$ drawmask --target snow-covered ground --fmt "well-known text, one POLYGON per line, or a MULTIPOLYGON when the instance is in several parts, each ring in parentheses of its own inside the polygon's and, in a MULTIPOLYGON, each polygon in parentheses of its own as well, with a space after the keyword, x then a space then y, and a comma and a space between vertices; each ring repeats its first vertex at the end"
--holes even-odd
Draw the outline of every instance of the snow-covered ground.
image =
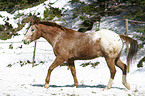
MULTIPOLYGON (((50 87, 46 89, 44 87, 45 80, 47 73, 47 71, 49 67, 55 58, 54 54, 53 53, 52 48, 49 43, 48 43, 42 38, 37 41, 36 58, 35 57, 36 62, 35 65, 40 64, 32 68, 32 64, 27 64, 21 67, 21 64, 27 62, 27 60, 32 61, 34 46, 34 42, 29 45, 25 45, 21 42, 24 36, 24 34, 28 25, 27 23, 24 28, 18 32, 21 35, 17 36, 16 36, 11 39, 5 41, 1 40, 0 41, 0 96, 49 96, 53 95, 58 96, 145 96, 145 67, 137 69, 139 68, 136 67, 138 60, 145 54, 144 51, 145 47, 141 50, 139 52, 137 58, 137 60, 132 64, 130 73, 128 75, 127 79, 131 86, 131 90, 127 90, 122 84, 122 72, 119 68, 115 67, 117 68, 117 72, 115 78, 112 88, 110 90, 102 91, 103 88, 107 85, 110 75, 110 73, 104 58, 96 58, 98 59, 80 61, 80 60, 75 61, 76 68, 78 80, 79 82, 79 87, 74 89, 73 84, 73 78, 70 71, 66 66, 58 67, 52 72, 50 83, 50 87), (91 62, 100 62, 100 63, 95 69, 90 66, 85 67, 79 66, 83 63, 91 62), (13 48, 14 49, 9 49, 9 46, 12 44, 13 48), (10 43, 12 42, 19 42, 21 43, 10 43), (9 68, 8 65, 13 65, 9 68), (41 62, 43 61, 44 63, 41 62)), ((0 13, 1 15, 6 17, 6 16, 10 17, 10 21, 14 28, 18 26, 16 25, 18 21, 13 19, 13 16, 17 14, 17 11, 13 14, 9 14, 6 12, 1 11, 0 13)), ((45 10, 43 9, 44 4, 39 4, 41 5, 23 10, 18 11, 21 12, 33 12, 35 8, 39 11, 45 10)), ((57 5, 53 5, 62 7, 66 4, 68 0, 63 0, 63 2, 59 2, 62 0, 57 0, 57 5)), ((123 62, 126 62, 126 56, 122 56, 121 58, 123 62)), ((3 20, 4 19, 0 17, 0 24, 4 24, 3 20)), ((49 0, 45 2, 47 4, 53 0, 49 0)), ((105 24, 107 23, 105 20, 105 24)), ((104 22, 100 23, 104 24, 104 22)))

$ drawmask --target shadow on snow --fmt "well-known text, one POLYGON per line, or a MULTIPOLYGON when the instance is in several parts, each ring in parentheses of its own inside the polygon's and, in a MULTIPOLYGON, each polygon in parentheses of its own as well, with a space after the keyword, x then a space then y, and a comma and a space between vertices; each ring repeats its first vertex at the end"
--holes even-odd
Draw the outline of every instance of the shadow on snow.
MULTIPOLYGON (((102 89, 106 87, 106 85, 99 84, 97 85, 78 85, 77 89, 78 88, 102 88, 102 89)), ((69 87, 74 87, 74 85, 61 85, 63 86, 55 85, 50 85, 49 88, 56 88, 69 87)), ((44 84, 34 84, 31 86, 38 87, 44 87, 44 84)), ((125 90, 125 88, 114 87, 110 87, 113 88, 123 90, 125 90)))

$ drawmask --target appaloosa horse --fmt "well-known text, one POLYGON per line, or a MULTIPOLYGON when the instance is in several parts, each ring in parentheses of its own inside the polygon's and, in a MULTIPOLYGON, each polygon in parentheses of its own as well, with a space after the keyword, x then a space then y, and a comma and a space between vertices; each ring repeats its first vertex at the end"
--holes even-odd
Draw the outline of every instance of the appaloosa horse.
POLYGON ((76 75, 76 70, 74 64, 74 60, 83 60, 96 58, 101 56, 105 57, 105 59, 110 70, 111 77, 110 78, 108 85, 103 89, 110 89, 112 85, 116 71, 115 65, 121 69, 123 73, 122 80, 123 85, 128 89, 130 89, 130 86, 126 79, 127 71, 127 65, 126 65, 120 60, 120 56, 123 48, 123 44, 122 40, 124 40, 129 43, 130 43, 130 47, 127 60, 129 63, 132 59, 135 54, 136 56, 136 54, 138 50, 138 46, 137 41, 127 36, 121 35, 119 35, 112 31, 103 29, 99 31, 91 33, 81 33, 68 28, 66 28, 62 26, 52 22, 44 21, 40 21, 37 19, 32 21, 29 29, 23 40, 24 44, 28 44, 33 41, 42 37, 44 38, 52 45, 56 58, 50 67, 49 66, 48 73, 46 79, 45 88, 49 87, 50 76, 53 69, 60 65, 65 61, 68 63, 69 67, 71 70, 74 80, 74 86, 78 87, 78 81, 76 75))

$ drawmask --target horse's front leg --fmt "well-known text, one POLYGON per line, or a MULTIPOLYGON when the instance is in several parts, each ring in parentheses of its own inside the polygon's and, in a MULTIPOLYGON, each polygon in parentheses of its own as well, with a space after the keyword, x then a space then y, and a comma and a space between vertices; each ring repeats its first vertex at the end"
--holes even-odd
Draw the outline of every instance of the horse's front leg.
POLYGON ((62 64, 64 61, 61 57, 62 56, 57 56, 56 58, 50 67, 49 67, 46 79, 45 86, 43 87, 48 88, 49 86, 50 76, 53 69, 57 67, 57 66, 62 64))
POLYGON ((74 60, 68 60, 67 62, 69 65, 70 70, 71 68, 71 72, 73 76, 74 80, 74 86, 77 87, 78 87, 78 81, 76 75, 76 71, 74 63, 74 60))

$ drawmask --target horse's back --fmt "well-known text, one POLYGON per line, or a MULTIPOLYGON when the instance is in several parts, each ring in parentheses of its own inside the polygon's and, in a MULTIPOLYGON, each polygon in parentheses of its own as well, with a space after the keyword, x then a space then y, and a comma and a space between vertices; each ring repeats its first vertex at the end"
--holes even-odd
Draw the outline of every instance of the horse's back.
POLYGON ((122 46, 123 44, 121 39, 120 36, 116 33, 112 31, 104 29, 101 30, 94 33, 96 34, 93 35, 95 35, 93 39, 95 39, 96 36, 96 39, 100 38, 100 42, 101 50, 107 55, 112 58, 115 58, 117 56, 119 56, 117 55, 121 52, 122 46))

